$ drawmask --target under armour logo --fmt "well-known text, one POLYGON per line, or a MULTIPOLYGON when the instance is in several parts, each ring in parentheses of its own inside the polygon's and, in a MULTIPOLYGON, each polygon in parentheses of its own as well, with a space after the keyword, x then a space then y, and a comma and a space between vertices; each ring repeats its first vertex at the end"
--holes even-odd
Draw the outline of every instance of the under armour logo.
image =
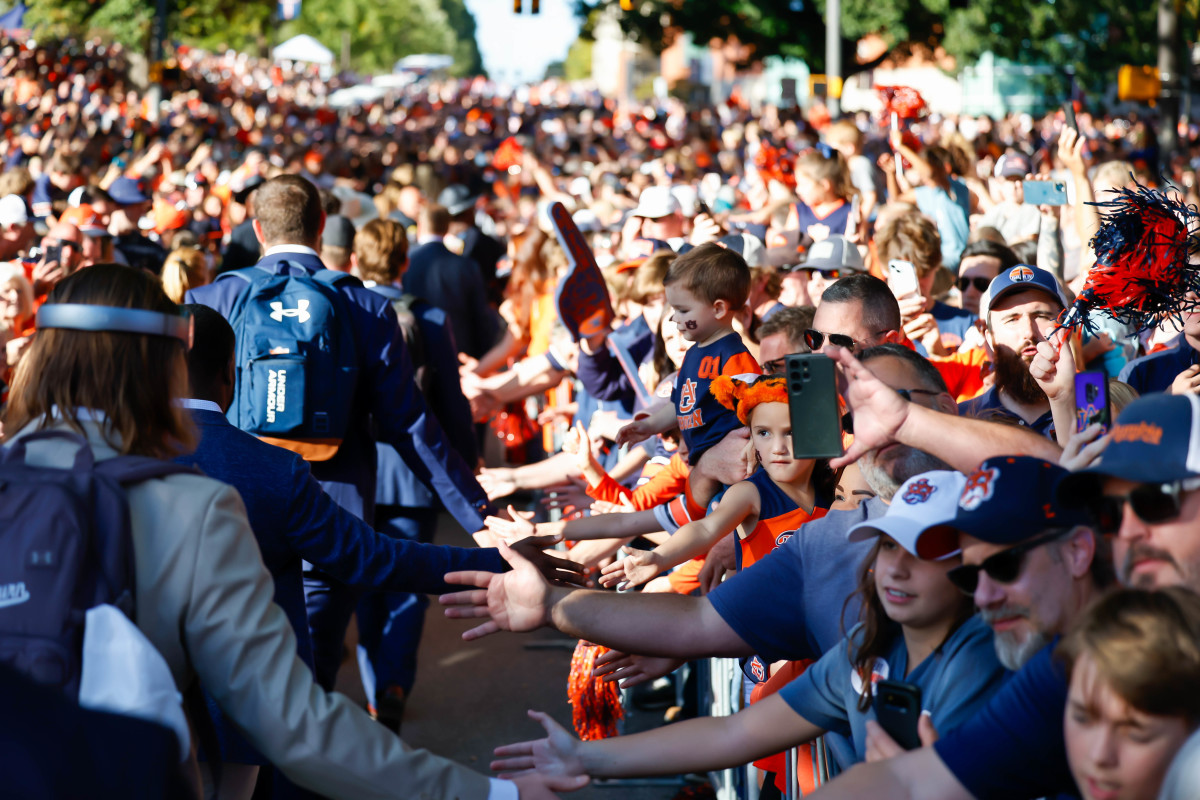
POLYGON ((282 302, 278 301, 274 301, 270 303, 272 310, 270 317, 277 322, 282 322, 285 317, 296 317, 300 323, 307 322, 311 316, 308 310, 309 304, 309 300, 305 299, 299 299, 296 309, 285 309, 282 302))

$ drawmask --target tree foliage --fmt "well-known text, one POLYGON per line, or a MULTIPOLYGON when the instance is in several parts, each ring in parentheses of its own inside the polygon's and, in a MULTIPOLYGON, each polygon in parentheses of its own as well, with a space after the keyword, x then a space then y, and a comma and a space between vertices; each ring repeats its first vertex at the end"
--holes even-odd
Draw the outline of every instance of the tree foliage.
MULTIPOLYGON (((419 53, 443 53, 455 56, 454 74, 469 75, 482 73, 482 62, 475 38, 475 19, 462 0, 305 0, 298 19, 281 24, 275 20, 276 0, 178 0, 172 3, 168 27, 169 39, 214 50, 229 48, 258 53, 298 33, 308 33, 336 53, 341 53, 343 32, 349 33, 352 67, 367 72, 388 71, 401 56, 419 53)), ((29 12, 29 25, 38 25, 53 35, 103 34, 140 51, 146 48, 155 6, 154 0, 56 0, 52 3, 32 3, 29 12)))
MULTIPOLYGON (((1156 41, 1156 3, 1133 3, 1123 0, 841 0, 843 76, 874 66, 877 62, 862 64, 856 57, 856 41, 869 34, 880 34, 892 48, 943 47, 963 65, 973 62, 985 51, 1022 63, 1039 63, 1074 67, 1078 79, 1094 88, 1112 82, 1118 64, 1154 64, 1156 41)), ((689 31, 697 43, 733 37, 748 47, 750 61, 774 55, 802 59, 814 73, 825 72, 825 0, 631 0, 632 10, 620 11, 619 0, 576 0, 577 13, 584 21, 583 33, 590 36, 599 10, 616 9, 625 35, 658 51, 672 44, 678 34, 689 31)), ((1184 17, 1196 20, 1196 0, 1184 2, 1184 17)))

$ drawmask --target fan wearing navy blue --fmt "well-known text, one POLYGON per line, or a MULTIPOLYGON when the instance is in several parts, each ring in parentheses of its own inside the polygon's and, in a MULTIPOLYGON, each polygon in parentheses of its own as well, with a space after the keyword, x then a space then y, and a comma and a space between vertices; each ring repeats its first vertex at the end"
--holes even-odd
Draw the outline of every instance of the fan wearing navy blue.
MULTIPOLYGON (((373 522, 376 490, 375 438, 393 445, 416 476, 438 496, 449 513, 469 532, 482 529, 484 518, 495 511, 475 479, 471 468, 457 455, 417 388, 412 366, 393 307, 387 299, 351 279, 337 285, 346 300, 358 348, 359 370, 354 393, 354 409, 341 446, 330 460, 311 463, 313 476, 339 505, 367 522, 373 522)), ((286 174, 264 183, 256 192, 254 229, 266 252, 256 266, 274 272, 284 264, 313 274, 324 269, 317 252, 325 217, 318 192, 311 182, 286 174)), ((306 594, 318 684, 331 691, 341 659, 342 641, 356 600, 353 592, 317 570, 305 574, 306 594)), ((251 285, 233 276, 187 292, 187 302, 207 305, 229 318, 236 301, 251 285)))

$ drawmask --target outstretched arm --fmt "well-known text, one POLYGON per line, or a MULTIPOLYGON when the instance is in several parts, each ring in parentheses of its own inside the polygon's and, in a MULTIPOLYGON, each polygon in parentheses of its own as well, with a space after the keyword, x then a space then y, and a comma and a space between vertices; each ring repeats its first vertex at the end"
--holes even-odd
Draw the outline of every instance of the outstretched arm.
POLYGON ((749 522, 752 516, 756 522, 761 500, 757 488, 749 482, 741 482, 730 488, 714 511, 705 517, 683 525, 663 544, 650 551, 641 551, 631 554, 621 561, 604 568, 602 583, 611 585, 624 580, 629 587, 644 584, 665 570, 707 553, 711 547, 742 524, 749 522))
POLYGON ((839 363, 844 382, 843 397, 854 415, 855 439, 845 455, 830 462, 830 466, 836 469, 851 463, 868 451, 896 442, 912 446, 941 459, 957 470, 971 472, 987 458, 1005 455, 1030 455, 1057 463, 1062 449, 1044 437, 1025 429, 942 413, 907 401, 881 381, 846 349, 828 344, 822 352, 839 363))
POLYGON ((749 655, 754 651, 717 612, 708 599, 665 593, 641 593, 619 594, 606 591, 572 590, 551 586, 532 563, 503 544, 498 549, 514 569, 506 573, 458 572, 444 576, 447 583, 478 587, 440 597, 449 618, 488 618, 484 623, 463 633, 464 640, 473 640, 501 630, 525 632, 549 625, 575 638, 582 638, 623 652, 678 658, 749 655))
POLYGON ((735 767, 819 737, 824 731, 795 713, 779 695, 773 695, 732 716, 698 718, 642 733, 586 742, 577 740, 546 715, 531 711, 530 716, 540 722, 547 731, 546 738, 496 748, 492 768, 512 775, 532 770, 546 775, 572 778, 588 775, 594 777, 624 777, 677 774, 735 767))

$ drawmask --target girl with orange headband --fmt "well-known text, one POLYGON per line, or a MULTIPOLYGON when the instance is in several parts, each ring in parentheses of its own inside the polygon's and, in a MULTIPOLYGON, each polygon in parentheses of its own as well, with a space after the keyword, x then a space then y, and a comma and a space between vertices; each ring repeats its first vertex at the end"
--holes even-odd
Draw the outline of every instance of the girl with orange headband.
POLYGON ((605 568, 601 580, 607 585, 622 583, 624 588, 645 584, 663 571, 706 553, 714 544, 734 530, 739 531, 738 568, 743 569, 759 560, 792 535, 805 522, 825 515, 832 498, 833 476, 825 462, 791 457, 791 425, 785 381, 781 376, 762 376, 751 382, 725 376, 713 380, 711 390, 715 398, 751 428, 751 438, 760 468, 748 479, 730 487, 715 510, 703 518, 684 525, 663 544, 650 551, 639 551, 605 568))

